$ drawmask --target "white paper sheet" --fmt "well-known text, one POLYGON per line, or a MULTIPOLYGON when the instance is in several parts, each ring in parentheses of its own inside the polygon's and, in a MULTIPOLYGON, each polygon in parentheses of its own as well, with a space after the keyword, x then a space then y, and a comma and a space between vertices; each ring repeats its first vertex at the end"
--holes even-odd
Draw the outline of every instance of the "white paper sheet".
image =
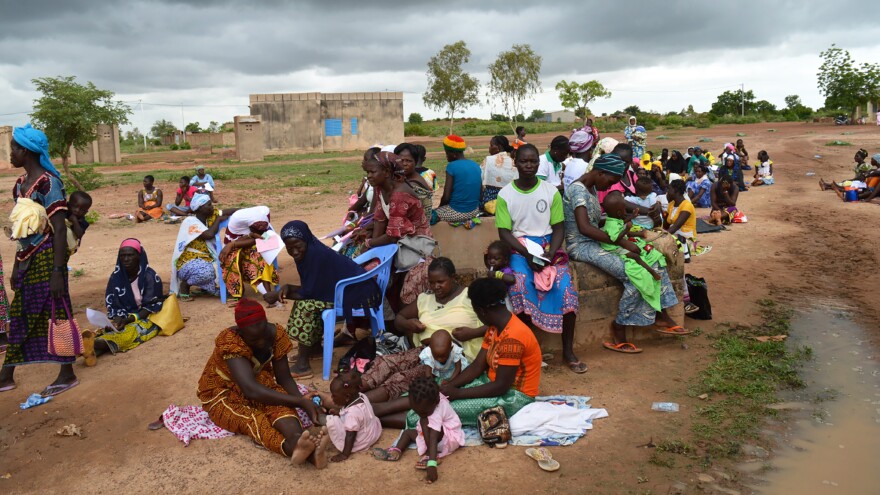
POLYGON ((525 246, 530 254, 548 262, 550 261, 546 256, 544 249, 537 243, 527 238, 522 239, 525 246))
POLYGON ((114 327, 111 321, 104 312, 91 309, 92 308, 87 308, 86 313, 89 323, 98 328, 114 327))

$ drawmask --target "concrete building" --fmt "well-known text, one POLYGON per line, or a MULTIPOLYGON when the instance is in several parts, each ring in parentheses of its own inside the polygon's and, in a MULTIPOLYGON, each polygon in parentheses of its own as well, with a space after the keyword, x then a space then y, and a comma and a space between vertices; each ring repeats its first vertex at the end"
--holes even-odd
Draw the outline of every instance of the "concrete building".
POLYGON ((10 158, 12 134, 13 128, 10 126, 0 126, 0 169, 11 168, 10 158))
POLYGON ((553 122, 572 123, 576 121, 576 117, 574 113, 568 110, 557 110, 559 111, 548 112, 544 113, 542 117, 536 122, 545 122, 549 123, 553 122))
POLYGON ((105 163, 121 163, 121 152, 118 126, 114 125, 100 124, 97 127, 97 139, 82 149, 71 149, 70 154, 70 164, 76 164, 105 163))
POLYGON ((235 146, 235 136, 233 132, 205 133, 198 133, 186 132, 184 137, 182 131, 177 131, 169 136, 162 136, 161 141, 163 145, 180 144, 187 141, 192 147, 205 146, 219 146, 230 147, 235 146))
POLYGON ((261 118, 259 115, 251 115, 247 116, 238 116, 234 117, 234 131, 236 146, 236 157, 241 161, 261 161, 264 157, 264 145, 261 118))
POLYGON ((250 112, 252 116, 261 116, 264 148, 270 151, 335 151, 365 149, 377 143, 396 144, 404 141, 403 122, 403 96, 401 92, 375 92, 371 93, 310 93, 250 94, 250 112))

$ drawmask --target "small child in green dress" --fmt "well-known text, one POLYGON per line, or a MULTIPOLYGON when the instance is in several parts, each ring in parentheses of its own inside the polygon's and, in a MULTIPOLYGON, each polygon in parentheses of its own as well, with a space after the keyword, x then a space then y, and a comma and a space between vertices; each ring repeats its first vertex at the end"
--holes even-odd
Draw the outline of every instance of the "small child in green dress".
POLYGON ((666 266, 665 256, 644 239, 648 231, 630 232, 632 225, 631 219, 639 213, 637 209, 630 215, 626 215, 626 204, 623 194, 618 191, 612 191, 603 199, 602 206, 607 215, 602 231, 607 233, 612 243, 599 242, 603 249, 618 254, 623 258, 625 271, 629 279, 647 301, 655 310, 660 311, 660 274, 651 267, 658 263, 662 267, 666 266))

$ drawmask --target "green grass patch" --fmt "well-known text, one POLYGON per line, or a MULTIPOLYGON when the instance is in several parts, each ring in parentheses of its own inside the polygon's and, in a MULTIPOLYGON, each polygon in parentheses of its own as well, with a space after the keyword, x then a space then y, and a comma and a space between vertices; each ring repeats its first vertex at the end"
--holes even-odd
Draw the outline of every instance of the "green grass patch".
POLYGON ((665 135, 660 135, 653 139, 658 140, 667 140, 671 138, 665 135))
POLYGON ((834 140, 829 142, 824 145, 827 146, 850 146, 853 144, 852 143, 845 141, 838 140, 834 140))
POLYGON ((713 142, 713 139, 704 137, 699 139, 698 142, 713 142))
POLYGON ((747 136, 747 134, 742 132, 737 132, 736 135, 738 137, 743 137, 747 136))
POLYGON ((754 326, 721 324, 720 333, 710 336, 714 341, 712 346, 716 351, 715 360, 703 371, 689 388, 688 395, 694 397, 707 393, 710 399, 694 412, 692 427, 700 454, 710 465, 711 459, 734 457, 740 452, 740 447, 744 440, 755 438, 763 418, 777 413, 765 407, 778 401, 778 390, 785 388, 802 388, 804 384, 798 373, 801 363, 812 358, 812 350, 808 347, 789 349, 784 342, 759 342, 752 337, 760 336, 789 335, 792 310, 769 300, 759 301, 763 322, 754 326))

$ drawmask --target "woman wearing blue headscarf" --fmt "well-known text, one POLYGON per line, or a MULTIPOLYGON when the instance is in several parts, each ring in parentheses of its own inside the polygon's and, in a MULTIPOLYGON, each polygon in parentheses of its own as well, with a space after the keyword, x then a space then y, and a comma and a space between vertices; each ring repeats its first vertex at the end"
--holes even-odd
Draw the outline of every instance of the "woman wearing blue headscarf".
POLYGON ((18 240, 11 282, 15 294, 10 309, 10 323, 7 352, 0 376, 0 392, 15 389, 14 370, 17 365, 46 362, 60 364, 61 368, 56 380, 42 391, 43 396, 54 396, 75 387, 79 382, 72 368, 75 356, 57 356, 49 353, 49 324, 54 320, 60 326, 72 317, 67 280, 67 244, 65 219, 67 208, 66 193, 58 172, 50 160, 48 139, 44 133, 28 125, 14 129, 10 159, 14 167, 26 171, 15 183, 12 195, 17 204, 13 210, 13 235, 18 240))
POLYGON ((676 323, 668 313, 667 308, 674 306, 678 301, 666 270, 657 264, 652 268, 661 275, 660 305, 662 310, 658 312, 648 303, 626 275, 623 259, 613 252, 604 250, 599 243, 613 243, 605 231, 601 229, 602 219, 598 192, 608 190, 619 181, 627 168, 626 161, 613 152, 599 157, 592 170, 570 185, 566 190, 563 201, 566 249, 571 259, 591 264, 619 280, 624 285, 617 316, 612 325, 614 341, 604 343, 604 347, 618 352, 638 353, 643 351, 631 343, 625 341, 626 326, 647 326, 657 323, 664 328, 664 333, 684 334, 689 333, 676 323))
MULTIPOLYGON (((287 327, 288 335, 298 343, 298 357, 292 369, 293 376, 298 379, 305 379, 312 376, 308 360, 313 352, 319 350, 323 331, 322 311, 333 308, 336 285, 339 281, 366 273, 363 267, 320 242, 312 233, 307 224, 301 221, 290 221, 283 227, 280 234, 289 255, 294 258, 300 279, 300 285, 282 285, 278 291, 266 294, 263 298, 270 304, 287 299, 293 303, 287 327)), ((375 280, 371 279, 346 288, 343 298, 346 317, 350 321, 351 309, 377 308, 382 298, 375 280)))

